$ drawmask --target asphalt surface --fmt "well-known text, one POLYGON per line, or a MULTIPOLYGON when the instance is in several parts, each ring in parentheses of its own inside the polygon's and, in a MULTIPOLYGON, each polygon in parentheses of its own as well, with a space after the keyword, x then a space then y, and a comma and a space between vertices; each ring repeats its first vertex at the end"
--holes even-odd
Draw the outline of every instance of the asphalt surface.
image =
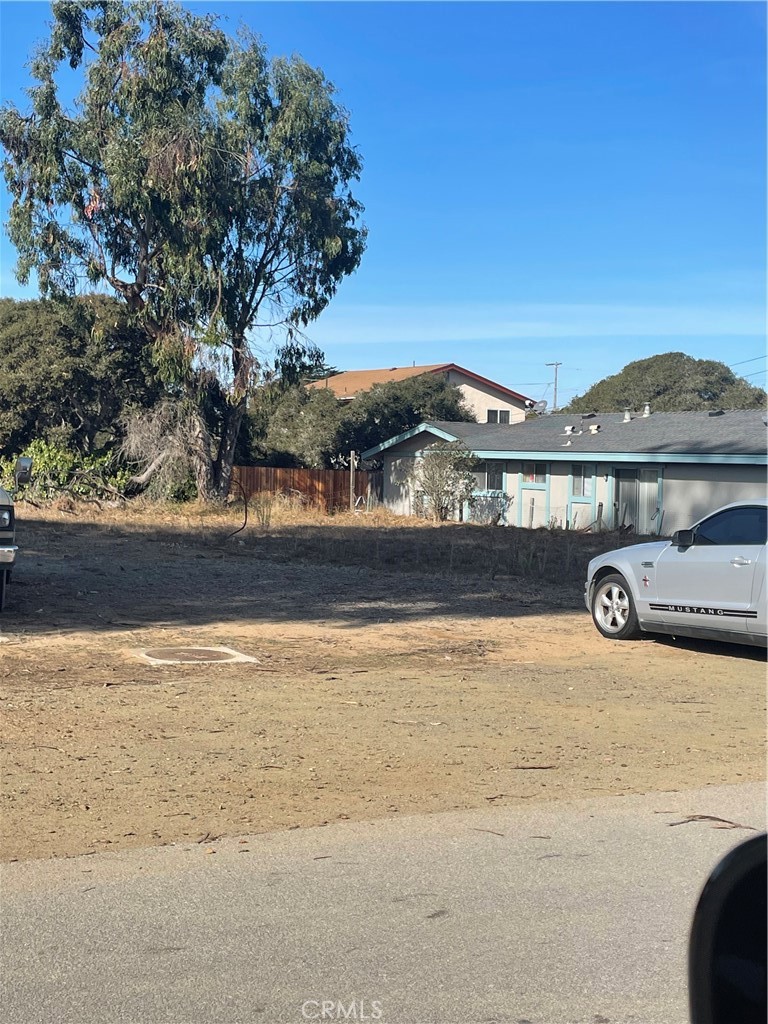
POLYGON ((206 1024, 210 1023, 299 1024, 309 1020, 378 1020, 388 1024, 682 1024, 687 1021, 686 950, 689 926, 700 888, 720 856, 754 833, 711 820, 687 820, 689 815, 711 815, 738 825, 765 828, 764 786, 747 784, 694 791, 444 814, 259 835, 252 837, 58 860, 7 864, 2 871, 3 1020, 9 1024, 206 1024))

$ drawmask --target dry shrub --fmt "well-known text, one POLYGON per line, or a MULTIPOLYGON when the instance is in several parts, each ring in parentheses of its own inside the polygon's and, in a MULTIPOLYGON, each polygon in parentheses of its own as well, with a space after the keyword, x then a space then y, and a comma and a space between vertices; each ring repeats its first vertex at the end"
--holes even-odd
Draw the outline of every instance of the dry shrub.
POLYGON ((278 493, 273 496, 274 503, 275 521, 282 525, 295 525, 307 521, 316 522, 327 515, 324 507, 313 502, 299 491, 291 490, 278 493))
POLYGON ((250 503, 257 520, 262 528, 268 529, 271 523, 272 514, 275 501, 274 496, 266 492, 260 492, 252 497, 250 503))
POLYGON ((192 477, 199 440, 200 414, 183 403, 168 401, 160 403, 152 409, 133 409, 123 419, 125 435, 122 445, 122 455, 139 470, 128 483, 147 487, 147 494, 158 500, 184 488, 192 477))

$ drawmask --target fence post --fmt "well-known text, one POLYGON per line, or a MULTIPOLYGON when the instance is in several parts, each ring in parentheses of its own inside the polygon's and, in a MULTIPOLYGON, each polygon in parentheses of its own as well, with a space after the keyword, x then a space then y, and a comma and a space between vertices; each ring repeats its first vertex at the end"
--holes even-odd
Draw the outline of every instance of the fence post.
POLYGON ((529 520, 529 528, 533 528, 534 516, 535 498, 531 497, 530 501, 529 520))
POLYGON ((355 508, 355 452, 353 449, 350 453, 350 466, 349 489, 349 507, 351 512, 354 512, 355 508))

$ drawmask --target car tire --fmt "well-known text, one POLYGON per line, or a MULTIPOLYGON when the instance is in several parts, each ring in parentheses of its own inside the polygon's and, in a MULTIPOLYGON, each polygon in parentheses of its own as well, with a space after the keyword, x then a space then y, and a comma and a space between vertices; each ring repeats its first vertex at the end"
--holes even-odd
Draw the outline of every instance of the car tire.
POLYGON ((634 600, 630 589, 624 577, 619 574, 612 574, 602 578, 594 587, 591 605, 592 618, 597 629, 604 637, 615 640, 637 639, 641 633, 634 600))

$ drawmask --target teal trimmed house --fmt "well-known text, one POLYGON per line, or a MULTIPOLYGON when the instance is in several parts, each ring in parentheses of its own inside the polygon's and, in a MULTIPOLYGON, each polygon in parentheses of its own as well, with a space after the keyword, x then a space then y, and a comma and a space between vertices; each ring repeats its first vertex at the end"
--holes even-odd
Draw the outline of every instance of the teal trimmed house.
POLYGON ((475 509, 462 509, 461 518, 488 517, 496 507, 504 524, 532 528, 551 526, 574 529, 630 528, 638 535, 670 535, 724 504, 766 497, 766 417, 762 410, 668 413, 653 413, 647 405, 641 413, 541 415, 512 425, 428 421, 363 453, 363 459, 380 461, 383 469, 383 502, 392 512, 412 516, 420 506, 413 479, 416 464, 438 440, 461 440, 478 459, 475 509))

